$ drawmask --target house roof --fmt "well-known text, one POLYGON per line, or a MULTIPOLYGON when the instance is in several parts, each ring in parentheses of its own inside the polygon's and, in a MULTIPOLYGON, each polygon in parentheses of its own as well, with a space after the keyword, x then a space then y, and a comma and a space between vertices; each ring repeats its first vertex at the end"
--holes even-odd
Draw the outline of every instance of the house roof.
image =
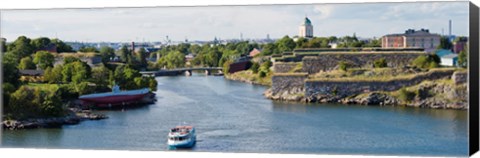
POLYGON ((254 57, 252 56, 256 56, 256 55, 261 53, 261 51, 259 49, 255 48, 253 50, 249 52, 249 56, 254 57))
POLYGON ((42 76, 44 72, 43 70, 35 70, 31 69, 27 69, 25 70, 19 70, 20 74, 23 76, 42 76))
POLYGON ((446 55, 453 54, 455 54, 451 51, 446 49, 439 49, 441 50, 437 50, 435 53, 437 56, 442 57, 446 55))

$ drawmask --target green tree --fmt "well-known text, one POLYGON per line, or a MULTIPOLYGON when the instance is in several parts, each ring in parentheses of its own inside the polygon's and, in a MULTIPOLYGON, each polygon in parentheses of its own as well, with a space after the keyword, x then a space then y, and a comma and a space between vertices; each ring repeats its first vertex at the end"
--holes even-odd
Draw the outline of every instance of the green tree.
POLYGON ((106 46, 102 46, 100 49, 100 55, 102 58, 102 62, 104 63, 108 63, 106 62, 110 61, 110 58, 115 57, 115 50, 113 48, 106 46))
POLYGON ((11 52, 6 52, 8 53, 5 53, 2 59, 2 65, 3 73, 2 75, 3 79, 3 83, 9 83, 13 85, 15 86, 13 87, 17 87, 22 83, 19 81, 20 75, 18 68, 18 62, 15 54, 11 52))
POLYGON ((131 66, 127 65, 121 65, 116 68, 113 77, 113 79, 117 85, 118 84, 121 87, 128 90, 137 88, 135 81, 134 83, 134 78, 139 77, 141 77, 141 74, 136 70, 129 67, 131 66))
POLYGON ((452 44, 448 38, 449 37, 446 37, 444 36, 440 38, 440 45, 437 46, 437 49, 450 49, 452 48, 452 44))
POLYGON ((276 42, 278 46, 278 48, 280 52, 291 51, 295 48, 296 44, 289 36, 285 36, 276 42))
POLYGON ((34 56, 33 62, 41 69, 44 70, 48 67, 53 67, 54 57, 52 54, 46 51, 38 51, 34 56))
POLYGON ((35 51, 40 51, 38 50, 45 49, 51 42, 51 40, 49 38, 45 37, 41 37, 39 38, 33 39, 31 42, 31 44, 33 47, 35 51))
POLYGON ((51 43, 55 44, 57 48, 57 52, 74 52, 73 48, 69 45, 68 45, 62 41, 58 39, 53 39, 52 38, 51 43))
POLYGON ((141 67, 145 67, 147 66, 147 62, 146 58, 147 52, 146 53, 145 49, 140 49, 139 52, 135 53, 137 54, 138 61, 140 61, 140 63, 141 67))
POLYGON ((68 57, 64 57, 63 62, 64 65, 75 62, 81 62, 81 60, 79 58, 70 56, 66 56, 68 57))
POLYGON ((10 52, 11 52, 17 56, 17 61, 18 61, 22 58, 30 55, 34 53, 34 48, 30 43, 31 41, 32 40, 24 36, 20 36, 12 43, 7 46, 7 51, 10 52))
POLYGON ((223 72, 224 74, 228 74, 230 69, 230 65, 234 62, 232 60, 228 60, 224 62, 223 65, 223 72))
POLYGON ((18 90, 11 94, 9 106, 9 110, 13 117, 17 119, 36 118, 49 117, 53 117, 62 116, 64 113, 64 108, 62 104, 60 96, 55 91, 51 90, 42 90, 38 88, 29 88, 26 86, 21 86, 18 90))
POLYGON ((298 38, 296 42, 294 43, 296 43, 296 47, 294 48, 305 48, 305 46, 308 41, 306 38, 302 37, 298 38))
POLYGON ((268 43, 264 45, 263 44, 262 51, 261 53, 265 56, 271 55, 274 54, 280 54, 280 52, 278 48, 277 50, 277 45, 273 43, 268 43))
POLYGON ((91 79, 93 83, 94 83, 101 86, 108 86, 110 83, 111 82, 107 79, 105 78, 111 76, 112 72, 106 67, 102 65, 103 66, 93 68, 92 71, 91 79))
MULTIPOLYGON (((465 49, 461 51, 458 56, 458 66, 460 66, 466 68, 468 64, 468 57, 467 52, 468 54, 468 49, 465 49)), ((467 48, 469 47, 464 47, 467 48)))
POLYGON ((77 51, 82 52, 94 52, 98 53, 99 52, 96 47, 82 47, 77 51))
POLYGON ((251 68, 250 66, 250 70, 252 70, 252 72, 256 74, 257 73, 258 73, 260 67, 259 63, 255 62, 253 62, 251 68))
POLYGON ((62 73, 63 67, 62 65, 57 65, 53 68, 49 67, 45 70, 43 79, 48 83, 61 83, 63 79, 62 73))
POLYGON ((130 52, 127 47, 126 45, 123 45, 119 51, 121 61, 126 62, 129 60, 130 56, 130 52))
POLYGON ((79 61, 75 61, 64 65, 62 71, 63 82, 70 83, 68 82, 72 82, 76 84, 86 81, 91 75, 91 69, 87 63, 79 61))
POLYGON ((178 51, 171 51, 173 52, 169 52, 166 56, 161 57, 158 61, 158 65, 161 67, 165 67, 169 69, 177 68, 182 67, 185 65, 184 56, 185 55, 178 51))
POLYGON ((31 57, 28 56, 23 58, 20 61, 19 66, 18 64, 18 69, 24 70, 27 69, 36 69, 36 66, 34 62, 32 61, 31 57))

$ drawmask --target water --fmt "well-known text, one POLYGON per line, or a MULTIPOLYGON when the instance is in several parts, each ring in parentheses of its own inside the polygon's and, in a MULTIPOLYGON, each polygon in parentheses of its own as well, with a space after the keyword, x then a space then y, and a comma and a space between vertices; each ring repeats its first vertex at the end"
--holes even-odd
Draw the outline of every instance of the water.
POLYGON ((121 111, 100 111, 111 118, 95 121, 84 121, 77 125, 65 126, 63 128, 4 131, 2 138, 2 147, 93 149, 137 150, 169 150, 166 143, 169 128, 185 123, 196 126, 198 142, 192 151, 237 152, 276 153, 356 154, 395 155, 465 156, 468 151, 467 111, 424 109, 400 107, 353 106, 344 105, 288 103, 276 102, 266 99, 261 95, 267 87, 226 80, 222 77, 206 76, 197 73, 193 76, 158 77, 157 102, 152 105, 121 111))

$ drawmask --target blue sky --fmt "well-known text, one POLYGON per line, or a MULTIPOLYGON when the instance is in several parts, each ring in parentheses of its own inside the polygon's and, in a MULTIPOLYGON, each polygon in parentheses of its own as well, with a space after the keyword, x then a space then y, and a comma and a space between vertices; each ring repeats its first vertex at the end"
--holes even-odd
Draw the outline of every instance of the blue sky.
POLYGON ((283 5, 229 6, 193 7, 124 8, 88 9, 17 10, 2 11, 1 18, 1 34, 10 41, 21 35, 25 35, 32 38, 44 36, 53 38, 57 37, 66 41, 86 41, 90 42, 109 41, 113 42, 146 41, 163 41, 167 35, 173 40, 181 41, 187 38, 191 40, 211 40, 215 37, 223 39, 239 38, 242 32, 244 38, 264 38, 269 34, 271 38, 279 38, 285 35, 293 36, 298 34, 298 27, 306 15, 311 19, 314 29, 314 36, 342 36, 355 34, 361 37, 379 37, 391 33, 401 33, 410 28, 416 29, 425 28, 432 32, 442 34, 442 27, 446 35, 448 31, 448 20, 452 19, 453 25, 452 34, 468 36, 468 2, 418 2, 416 3, 376 3, 342 4, 283 5))

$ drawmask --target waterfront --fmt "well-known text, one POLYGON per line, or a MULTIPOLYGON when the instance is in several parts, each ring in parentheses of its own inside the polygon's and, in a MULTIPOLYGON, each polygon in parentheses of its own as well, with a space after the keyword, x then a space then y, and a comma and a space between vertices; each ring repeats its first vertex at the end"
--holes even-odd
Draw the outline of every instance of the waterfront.
POLYGON ((192 150, 197 151, 230 152, 289 153, 346 154, 405 155, 439 155, 462 156, 467 154, 468 137, 467 132, 467 111, 426 109, 401 107, 391 107, 290 103, 274 102, 261 96, 267 87, 226 80, 222 77, 208 76, 201 74, 194 74, 193 76, 157 77, 158 85, 157 100, 155 104, 139 108, 113 111, 102 111, 101 113, 108 115, 109 119, 83 122, 78 125, 66 126, 62 128, 4 131, 2 138, 2 147, 68 148, 78 149, 158 150, 167 150, 166 138, 169 128, 183 123, 192 124, 197 128, 198 142, 192 150))

